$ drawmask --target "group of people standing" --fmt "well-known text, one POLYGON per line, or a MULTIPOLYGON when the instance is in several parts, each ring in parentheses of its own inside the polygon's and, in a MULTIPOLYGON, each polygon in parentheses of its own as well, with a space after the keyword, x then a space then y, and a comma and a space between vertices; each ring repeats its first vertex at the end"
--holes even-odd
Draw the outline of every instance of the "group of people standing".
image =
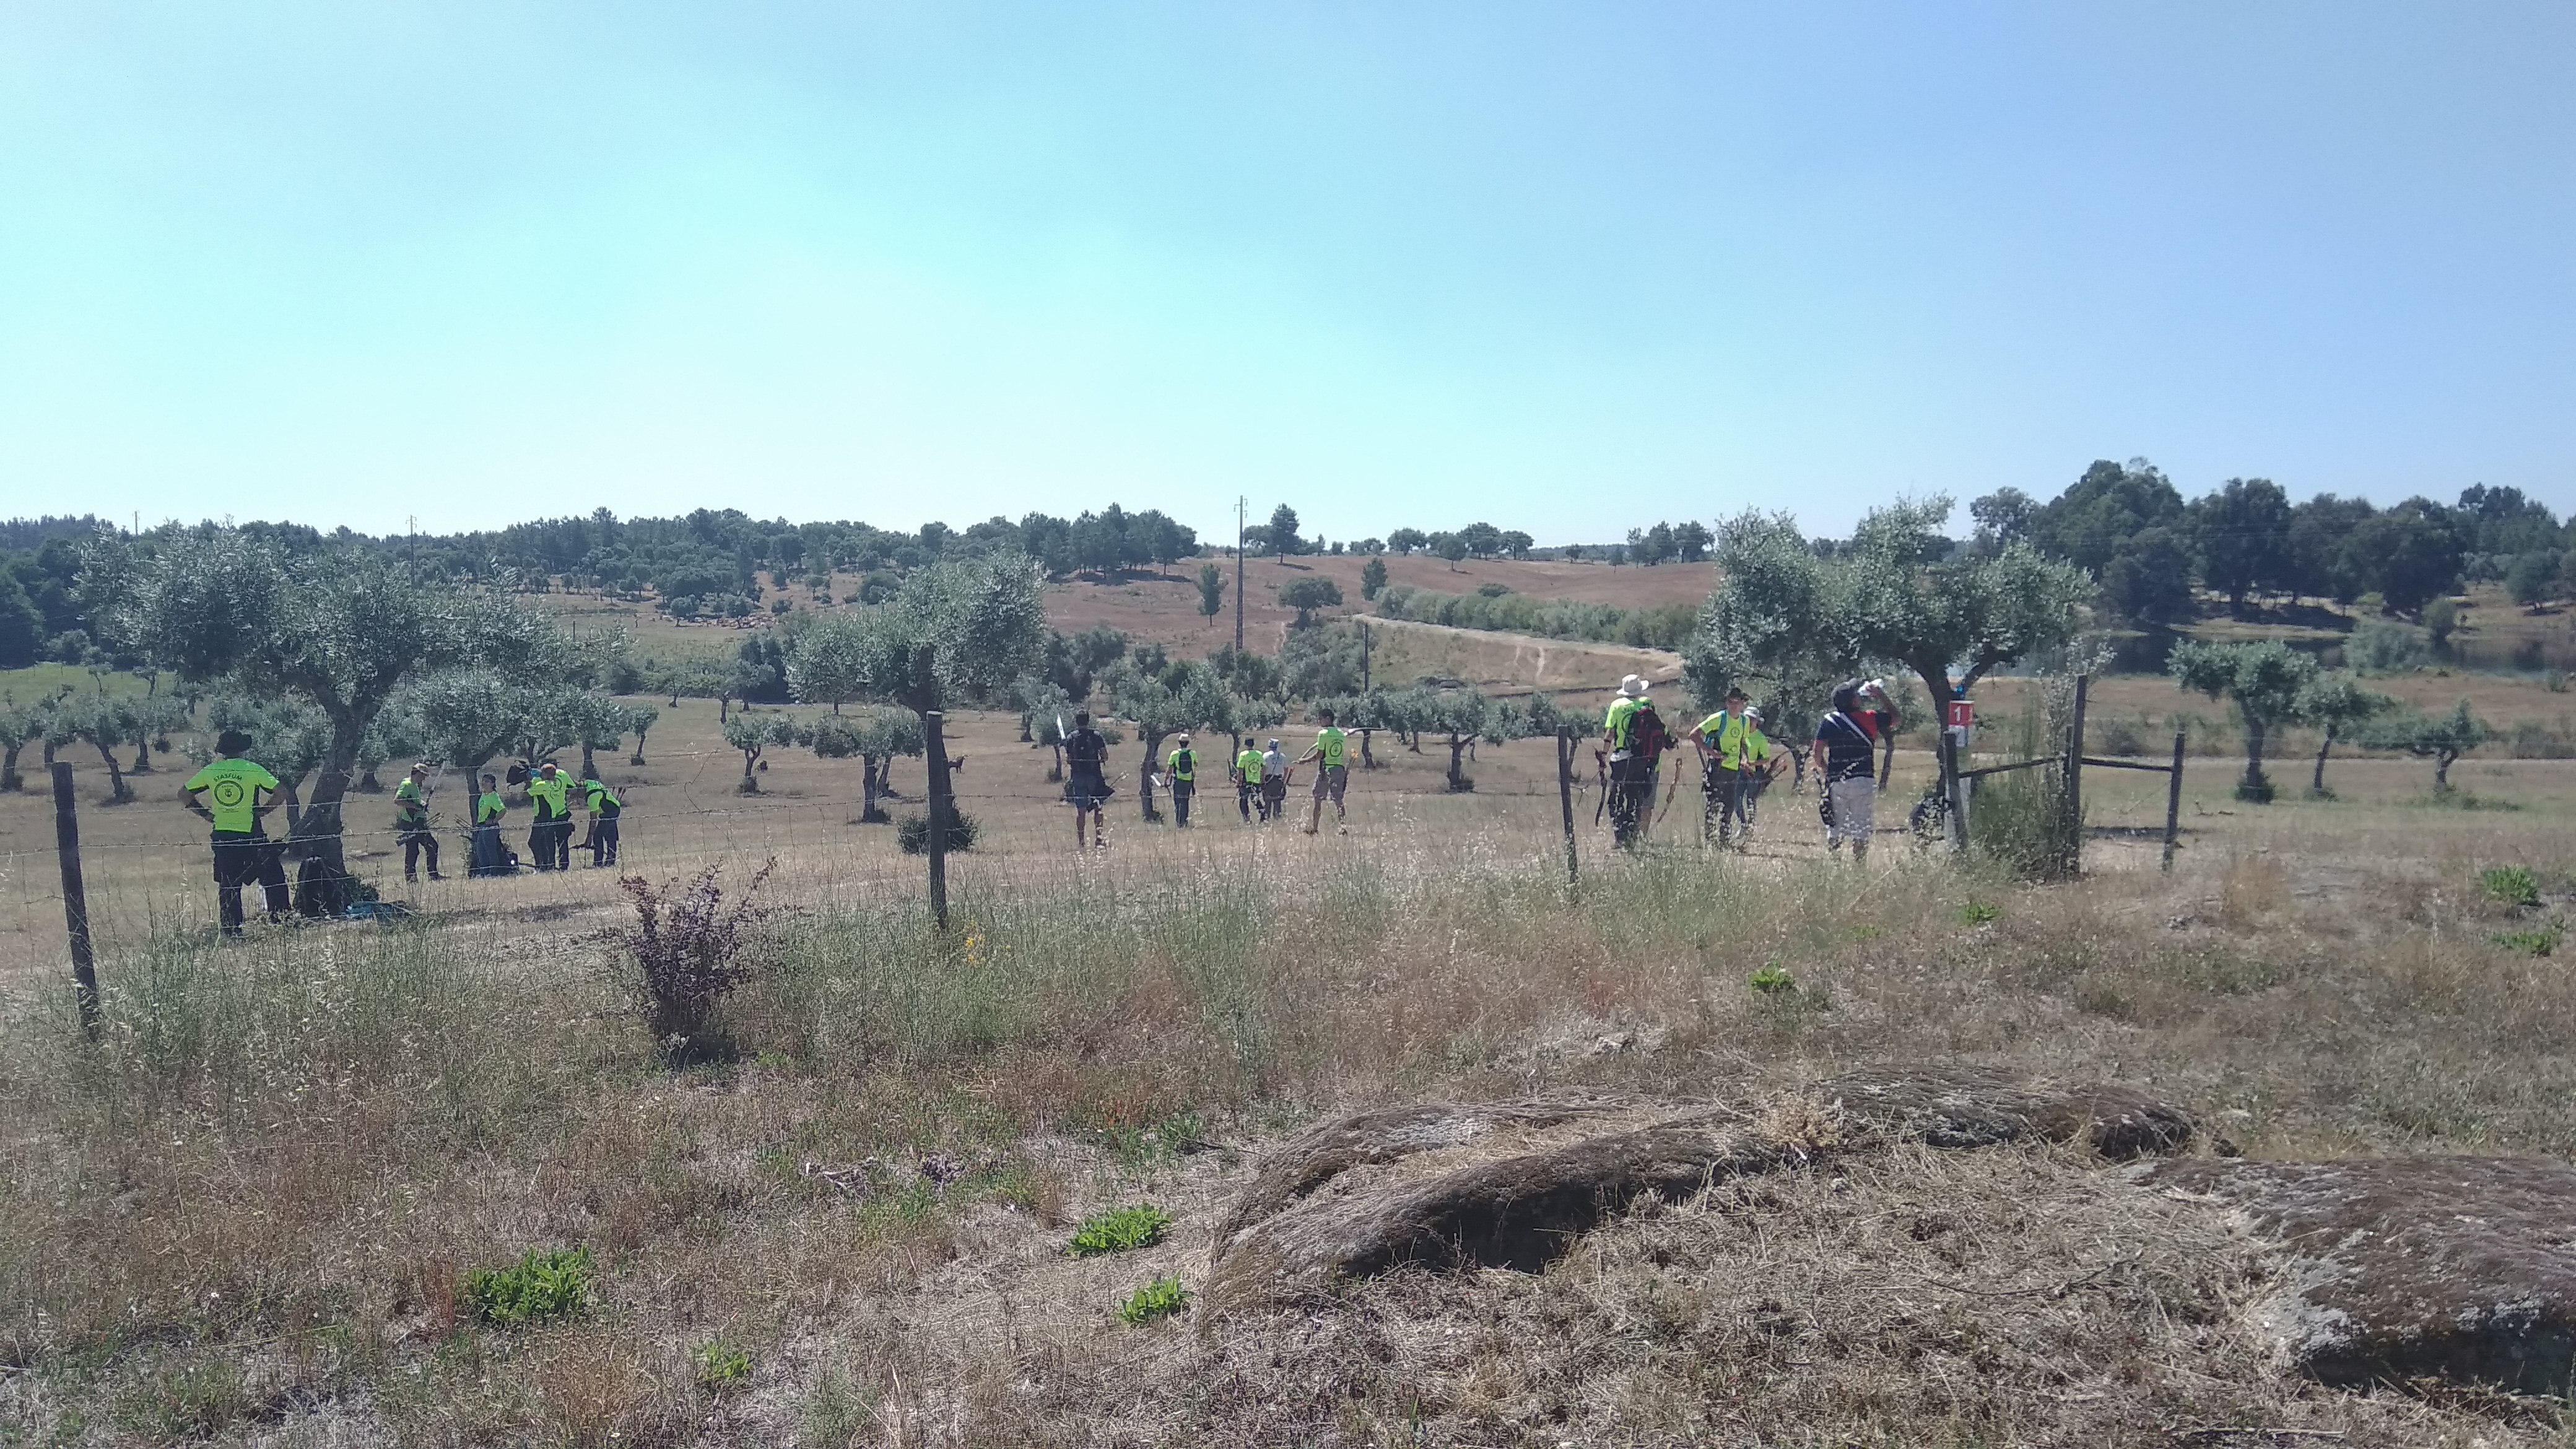
MULTIPOLYGON (((284 843, 268 838, 264 822, 284 786, 273 773, 247 756, 254 742, 244 731, 225 730, 216 739, 216 757, 182 786, 186 807, 209 822, 222 933, 237 937, 244 927, 243 888, 255 882, 262 887, 266 916, 275 923, 290 909, 283 861, 284 843)), ((594 868, 616 865, 622 801, 596 777, 576 781, 549 760, 532 769, 516 764, 509 773, 512 785, 523 785, 534 813, 527 845, 535 870, 569 869, 573 846, 571 810, 577 802, 589 816, 590 834, 579 846, 590 850, 594 868)), ((439 842, 428 804, 432 767, 417 762, 394 790, 394 834, 403 856, 405 881, 416 882, 425 863, 429 880, 442 880, 439 842)), ((481 877, 515 873, 521 863, 501 839, 501 826, 509 807, 496 775, 485 773, 474 801, 468 875, 481 877)))
MULTIPOLYGON (((1850 845, 1856 862, 1864 859, 1874 827, 1877 749, 1898 725, 1897 716, 1880 680, 1847 682, 1834 692, 1832 710, 1820 723, 1811 756, 1820 781, 1820 809, 1830 850, 1850 845)), ((1783 765, 1794 765, 1803 779, 1809 756, 1774 748, 1744 690, 1729 687, 1719 710, 1700 721, 1688 737, 1702 768, 1702 841, 1740 851, 1748 848, 1756 802, 1783 765)), ((1680 748, 1652 702, 1648 682, 1634 674, 1625 677, 1605 714, 1602 758, 1605 774, 1605 802, 1617 845, 1629 849, 1641 844, 1658 813, 1656 802, 1664 755, 1680 748)), ((1676 777, 1664 794, 1667 807, 1680 782, 1676 777)))
MULTIPOLYGON (((1314 744, 1292 761, 1283 752, 1280 739, 1271 738, 1265 751, 1245 741, 1229 768, 1243 822, 1266 824, 1290 816, 1286 798, 1298 766, 1316 764, 1307 834, 1318 834, 1322 809, 1328 800, 1335 809, 1338 833, 1347 834, 1348 737, 1336 724, 1333 710, 1318 710, 1320 727, 1314 744)), ((1107 781, 1107 746, 1087 711, 1076 714, 1074 728, 1065 736, 1066 800, 1074 806, 1077 849, 1106 849, 1105 804, 1114 789, 1107 781)), ((1160 781, 1171 798, 1176 827, 1190 827, 1200 761, 1190 733, 1182 731, 1165 761, 1160 781)))

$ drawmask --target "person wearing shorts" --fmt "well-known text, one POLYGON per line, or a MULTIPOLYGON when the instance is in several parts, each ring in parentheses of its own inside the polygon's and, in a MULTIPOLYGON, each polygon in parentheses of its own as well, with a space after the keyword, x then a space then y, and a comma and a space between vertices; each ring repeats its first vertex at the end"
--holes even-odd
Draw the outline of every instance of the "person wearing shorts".
POLYGON ((1834 709, 1820 724, 1812 752, 1830 811, 1826 823, 1828 848, 1838 852, 1845 843, 1850 843, 1855 864, 1863 864, 1874 828, 1874 806, 1878 788, 1875 771, 1876 738, 1855 717, 1862 707, 1860 686, 1847 684, 1834 692, 1834 709))
POLYGON ((1106 742, 1092 727, 1088 711, 1076 713, 1074 730, 1064 745, 1069 774, 1065 788, 1066 797, 1075 809, 1077 851, 1084 850, 1086 818, 1091 826, 1089 846, 1106 850, 1105 804, 1110 792, 1106 779, 1106 742))
POLYGON ((1339 833, 1348 834, 1344 801, 1347 781, 1347 738, 1345 732, 1336 727, 1334 711, 1322 708, 1317 712, 1321 725, 1315 744, 1295 762, 1301 764, 1314 760, 1317 764, 1309 823, 1304 832, 1312 836, 1319 831, 1321 810, 1328 797, 1335 808, 1339 833))

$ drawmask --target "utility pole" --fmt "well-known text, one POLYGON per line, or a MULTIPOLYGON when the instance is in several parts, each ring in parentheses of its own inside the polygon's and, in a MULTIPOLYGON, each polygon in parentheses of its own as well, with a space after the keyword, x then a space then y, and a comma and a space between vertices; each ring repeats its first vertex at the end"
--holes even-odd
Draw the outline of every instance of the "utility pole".
POLYGON ((1236 608, 1235 649, 1239 655, 1244 649, 1244 523, 1246 500, 1239 494, 1238 501, 1237 576, 1235 590, 1236 608))

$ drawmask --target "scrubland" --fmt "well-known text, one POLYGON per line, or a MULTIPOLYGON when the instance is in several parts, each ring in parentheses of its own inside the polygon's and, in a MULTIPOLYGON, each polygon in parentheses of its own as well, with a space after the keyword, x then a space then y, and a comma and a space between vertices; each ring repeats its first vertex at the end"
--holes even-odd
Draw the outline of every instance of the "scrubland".
MULTIPOLYGON (((1896 1156, 1651 1204, 1538 1274, 1401 1272, 1265 1315, 1123 1322, 1118 1308, 1151 1280, 1203 1275, 1211 1225, 1264 1146, 1325 1112, 1376 1103, 1595 1089, 1762 1104, 1839 1071, 1937 1060, 2152 1085, 2254 1156, 2576 1151, 2576 994, 2554 940, 2569 898, 2576 764, 2476 759, 2443 801, 2415 761, 2337 761, 2338 800, 2237 807, 2223 766, 2195 767, 2178 870, 2117 829, 2161 820, 2161 782, 2092 777, 2090 875, 2044 888, 1886 838, 1863 871, 1816 848, 1812 796, 1772 795, 1751 856, 1710 855, 1675 833, 1638 859, 1612 858, 1582 802, 1582 879, 1569 889, 1544 745, 1483 750, 1476 797, 1436 795, 1437 749, 1354 783, 1352 836, 1249 829, 1212 793, 1191 833, 1138 825, 1122 793, 1107 855, 1077 856, 1030 753, 992 719, 971 725, 965 787, 987 835, 958 862, 953 929, 931 929, 913 860, 849 815, 832 763, 781 759, 753 800, 689 724, 630 775, 629 867, 657 880, 719 862, 732 884, 779 856, 752 977, 680 1066, 647 1035, 604 929, 621 909, 606 872, 423 888, 412 921, 263 931, 217 948, 197 862, 144 807, 100 812, 92 881, 108 926, 101 1040, 82 1041, 46 930, 48 851, 15 856, 0 1094, 0 1437, 23 1443, 550 1444, 2134 1444, 2312 1442, 2233 1433, 2270 1426, 2383 1445, 2575 1443, 2551 1402, 2325 1389, 2283 1376, 2236 1318, 2266 1269, 2252 1242, 2059 1148, 1896 1156), (494 1323, 470 1276, 559 1249, 587 1255, 565 1313, 494 1323), (1168 1236, 1128 1253, 1067 1254, 1085 1216, 1148 1201, 1172 1214, 1168 1236), (2490 866, 2528 869, 2540 904, 2511 904, 2480 883, 2490 866), (1795 989, 1756 992, 1746 977, 1776 965, 1795 989)), ((3 801, 12 850, 40 850, 41 813, 3 801)))

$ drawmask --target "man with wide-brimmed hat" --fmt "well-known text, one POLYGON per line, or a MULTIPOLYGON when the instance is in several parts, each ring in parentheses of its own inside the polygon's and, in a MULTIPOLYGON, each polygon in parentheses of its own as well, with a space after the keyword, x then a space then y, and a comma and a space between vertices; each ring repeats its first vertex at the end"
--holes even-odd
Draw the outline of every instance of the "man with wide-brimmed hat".
POLYGON ((279 853, 265 835, 262 818, 272 806, 269 798, 283 787, 267 768, 245 757, 254 743, 248 733, 227 729, 217 737, 217 757, 189 779, 183 787, 187 808, 211 822, 214 877, 218 888, 220 929, 226 937, 240 937, 243 928, 242 887, 255 879, 262 884, 266 913, 273 924, 283 917, 289 906, 289 894, 279 853))
POLYGON ((1616 696, 1605 713, 1605 744, 1609 774, 1608 805, 1617 846, 1630 847, 1641 841, 1653 806, 1656 761, 1667 740, 1662 722, 1649 696, 1649 686, 1642 676, 1631 674, 1623 677, 1616 696))

